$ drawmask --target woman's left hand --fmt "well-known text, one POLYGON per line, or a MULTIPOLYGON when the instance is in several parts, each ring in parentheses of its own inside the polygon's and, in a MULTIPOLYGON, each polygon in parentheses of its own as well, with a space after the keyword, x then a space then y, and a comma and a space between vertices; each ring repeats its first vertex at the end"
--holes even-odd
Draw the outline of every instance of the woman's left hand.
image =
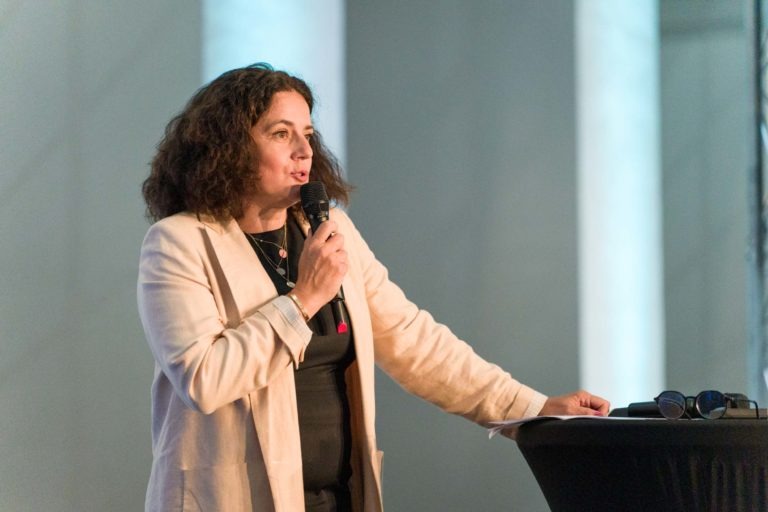
POLYGON ((605 416, 609 413, 610 403, 605 399, 582 390, 570 394, 553 397, 548 398, 538 416, 555 415, 582 415, 605 416))

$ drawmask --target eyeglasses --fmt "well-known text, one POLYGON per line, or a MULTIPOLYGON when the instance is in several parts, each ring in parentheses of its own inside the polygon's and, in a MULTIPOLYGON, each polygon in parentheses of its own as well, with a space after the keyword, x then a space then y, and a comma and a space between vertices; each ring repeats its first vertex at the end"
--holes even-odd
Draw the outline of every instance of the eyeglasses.
POLYGON ((668 419, 679 419, 685 416, 690 418, 718 419, 726 416, 728 409, 751 409, 754 404, 755 417, 759 419, 759 410, 756 402, 748 399, 745 395, 737 393, 723 393, 713 390, 702 391, 695 397, 685 395, 677 391, 668 390, 661 393, 654 399, 662 416, 668 419))

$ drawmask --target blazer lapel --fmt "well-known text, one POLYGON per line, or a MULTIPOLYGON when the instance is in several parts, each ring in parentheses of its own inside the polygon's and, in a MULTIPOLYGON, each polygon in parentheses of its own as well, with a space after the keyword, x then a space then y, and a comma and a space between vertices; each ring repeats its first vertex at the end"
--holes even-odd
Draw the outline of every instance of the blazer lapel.
MULTIPOLYGON (((303 490, 301 474, 301 461, 297 411, 292 369, 288 368, 286 373, 266 387, 249 393, 248 398, 251 408, 251 413, 261 450, 276 510, 299 510, 303 505, 303 490)), ((224 275, 219 278, 223 286, 228 286, 231 295, 237 306, 239 318, 235 320, 238 324, 246 317, 252 314, 262 305, 277 296, 277 291, 243 232, 236 221, 217 222, 209 220, 204 222, 211 247, 224 275)))
MULTIPOLYGON (((220 286, 229 288, 229 292, 237 307, 238 318, 227 319, 239 324, 243 318, 251 314, 266 302, 277 296, 277 291, 243 232, 234 219, 220 222, 212 219, 201 219, 206 227, 206 233, 210 242, 210 249, 219 263, 223 276, 217 276, 220 286)), ((222 294, 226 294, 226 290, 222 290, 222 294)))

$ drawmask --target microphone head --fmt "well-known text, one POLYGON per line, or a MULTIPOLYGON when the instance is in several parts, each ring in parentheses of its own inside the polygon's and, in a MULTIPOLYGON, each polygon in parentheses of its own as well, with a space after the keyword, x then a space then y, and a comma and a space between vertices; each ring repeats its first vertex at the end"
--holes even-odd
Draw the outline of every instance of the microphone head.
POLYGON ((305 204, 324 201, 328 203, 328 199, 324 184, 320 181, 311 181, 301 186, 300 189, 301 203, 305 204))
POLYGON ((319 181, 314 181, 300 186, 300 194, 303 211, 309 222, 314 233, 321 222, 328 221, 329 215, 329 203, 326 191, 323 183, 319 181))

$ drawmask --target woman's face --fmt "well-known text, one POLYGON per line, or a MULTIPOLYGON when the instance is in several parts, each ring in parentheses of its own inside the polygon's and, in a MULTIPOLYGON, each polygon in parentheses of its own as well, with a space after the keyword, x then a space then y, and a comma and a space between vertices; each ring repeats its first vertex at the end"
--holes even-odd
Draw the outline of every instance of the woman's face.
POLYGON ((260 210, 288 208, 300 200, 299 187, 308 182, 313 153, 308 140, 314 132, 308 104, 300 94, 294 91, 282 91, 274 95, 268 108, 250 131, 256 146, 259 179, 257 192, 251 200, 260 210))

